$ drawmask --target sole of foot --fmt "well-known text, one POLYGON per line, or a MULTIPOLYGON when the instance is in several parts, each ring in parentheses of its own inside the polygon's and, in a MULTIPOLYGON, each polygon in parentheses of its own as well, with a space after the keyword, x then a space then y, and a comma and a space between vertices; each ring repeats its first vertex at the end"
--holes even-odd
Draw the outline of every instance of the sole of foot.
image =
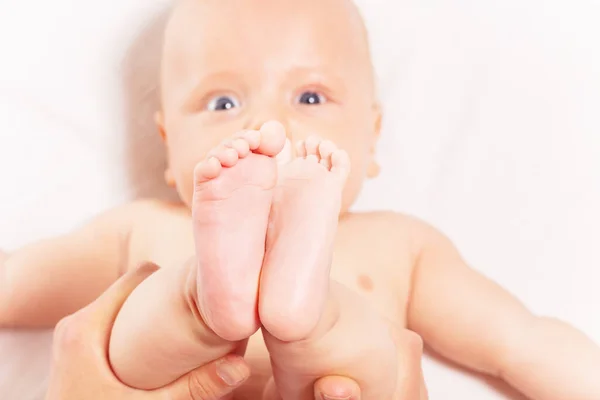
POLYGON ((265 248, 265 241, 274 188, 277 182, 277 165, 274 157, 281 152, 286 140, 285 130, 278 122, 268 122, 258 131, 244 131, 221 144, 209 153, 206 159, 197 165, 194 172, 195 183, 192 210, 193 227, 198 265, 197 276, 197 297, 199 311, 206 323, 218 336, 231 341, 243 340, 257 331, 260 326, 258 315, 258 289, 265 248))
POLYGON ((259 314, 262 325, 274 336, 284 341, 296 341, 307 337, 316 326, 324 308, 328 289, 330 268, 341 203, 342 192, 350 169, 350 162, 346 152, 337 148, 331 141, 324 141, 317 137, 311 137, 297 145, 298 157, 284 165, 280 165, 278 181, 274 194, 267 236, 267 251, 264 262, 260 287, 259 314))

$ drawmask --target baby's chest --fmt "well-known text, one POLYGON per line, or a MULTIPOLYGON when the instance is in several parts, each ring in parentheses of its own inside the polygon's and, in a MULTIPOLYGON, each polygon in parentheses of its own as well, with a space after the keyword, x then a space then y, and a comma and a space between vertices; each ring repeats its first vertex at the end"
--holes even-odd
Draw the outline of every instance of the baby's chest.
MULTIPOLYGON (((398 243, 388 240, 383 230, 378 230, 382 235, 378 237, 363 234, 360 227, 340 224, 335 242, 330 277, 334 280, 346 286, 370 303, 376 312, 399 324, 404 324, 406 303, 410 288, 412 269, 410 258, 402 243, 398 243)), ((196 251, 189 218, 172 218, 164 223, 153 232, 147 232, 151 238, 140 250, 132 249, 136 259, 131 266, 144 261, 151 261, 164 268, 178 268, 195 255, 196 251)))
MULTIPOLYGON (((359 244, 336 241, 330 275, 332 279, 351 289, 373 306, 376 311, 399 323, 403 323, 405 306, 410 287, 411 266, 402 254, 391 254, 377 245, 370 246, 368 241, 363 241, 359 244)), ((163 232, 161 240, 151 247, 146 255, 141 257, 145 261, 151 261, 164 268, 178 268, 195 255, 193 236, 189 231, 181 229, 163 232)))

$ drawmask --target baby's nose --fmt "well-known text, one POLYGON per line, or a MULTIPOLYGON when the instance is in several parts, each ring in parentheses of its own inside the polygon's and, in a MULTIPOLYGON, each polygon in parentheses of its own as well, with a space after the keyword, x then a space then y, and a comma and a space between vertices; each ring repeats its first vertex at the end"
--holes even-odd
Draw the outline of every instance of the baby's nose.
POLYGON ((284 127, 287 137, 291 139, 291 133, 289 125, 286 119, 282 118, 276 118, 270 117, 272 118, 254 118, 247 123, 244 129, 256 130, 260 130, 263 125, 268 122, 275 121, 279 123, 284 127))

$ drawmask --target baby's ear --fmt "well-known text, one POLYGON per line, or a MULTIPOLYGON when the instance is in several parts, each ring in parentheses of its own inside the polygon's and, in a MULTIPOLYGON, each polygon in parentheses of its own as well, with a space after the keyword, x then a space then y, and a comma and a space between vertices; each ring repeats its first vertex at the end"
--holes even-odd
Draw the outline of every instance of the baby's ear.
POLYGON ((382 109, 380 103, 376 101, 372 107, 373 129, 370 146, 370 154, 374 157, 375 155, 377 143, 381 133, 383 115, 382 114, 382 109))
POLYGON ((381 133, 382 121, 383 116, 381 106, 379 102, 378 102, 373 105, 373 133, 369 155, 370 159, 367 168, 367 178, 375 178, 379 175, 380 171, 380 167, 376 160, 376 153, 377 143, 381 133))
POLYGON ((378 139, 381 133, 383 114, 381 104, 377 101, 373 106, 374 128, 374 133, 377 139, 378 139))
MULTIPOLYGON (((155 123, 158 129, 160 135, 163 141, 166 141, 166 131, 164 125, 164 115, 161 111, 157 111, 154 116, 155 123)), ((168 166, 165 171, 164 176, 166 184, 170 187, 175 187, 175 180, 171 170, 168 166)))
POLYGON ((160 135, 164 142, 166 139, 166 133, 164 125, 164 115, 161 111, 157 111, 154 116, 154 119, 158 129, 160 135))

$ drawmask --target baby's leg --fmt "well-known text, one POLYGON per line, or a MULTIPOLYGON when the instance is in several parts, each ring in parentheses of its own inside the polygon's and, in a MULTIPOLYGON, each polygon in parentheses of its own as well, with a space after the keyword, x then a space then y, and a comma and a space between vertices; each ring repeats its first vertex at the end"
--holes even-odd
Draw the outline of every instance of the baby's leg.
POLYGON ((266 344, 270 352, 275 380, 279 394, 284 399, 313 399, 313 385, 315 380, 324 375, 343 375, 355 379, 361 387, 363 399, 391 399, 396 388, 398 362, 391 327, 366 305, 364 299, 339 284, 330 284, 329 272, 340 207, 341 195, 350 166, 346 153, 337 149, 331 142, 322 142, 316 138, 311 138, 299 146, 300 157, 280 169, 280 181, 276 189, 267 239, 267 250, 261 283, 260 302, 260 315, 266 344))
POLYGON ((182 268, 158 271, 134 291, 117 317, 112 335, 109 354, 112 366, 119 378, 127 384, 142 389, 153 389, 169 383, 195 368, 237 349, 243 351, 243 342, 259 328, 257 311, 258 285, 264 254, 266 232, 273 188, 276 183, 276 163, 273 158, 283 147, 285 135, 280 126, 266 125, 259 131, 247 132, 217 148, 195 170, 195 189, 192 212, 196 245, 196 257, 182 268))

